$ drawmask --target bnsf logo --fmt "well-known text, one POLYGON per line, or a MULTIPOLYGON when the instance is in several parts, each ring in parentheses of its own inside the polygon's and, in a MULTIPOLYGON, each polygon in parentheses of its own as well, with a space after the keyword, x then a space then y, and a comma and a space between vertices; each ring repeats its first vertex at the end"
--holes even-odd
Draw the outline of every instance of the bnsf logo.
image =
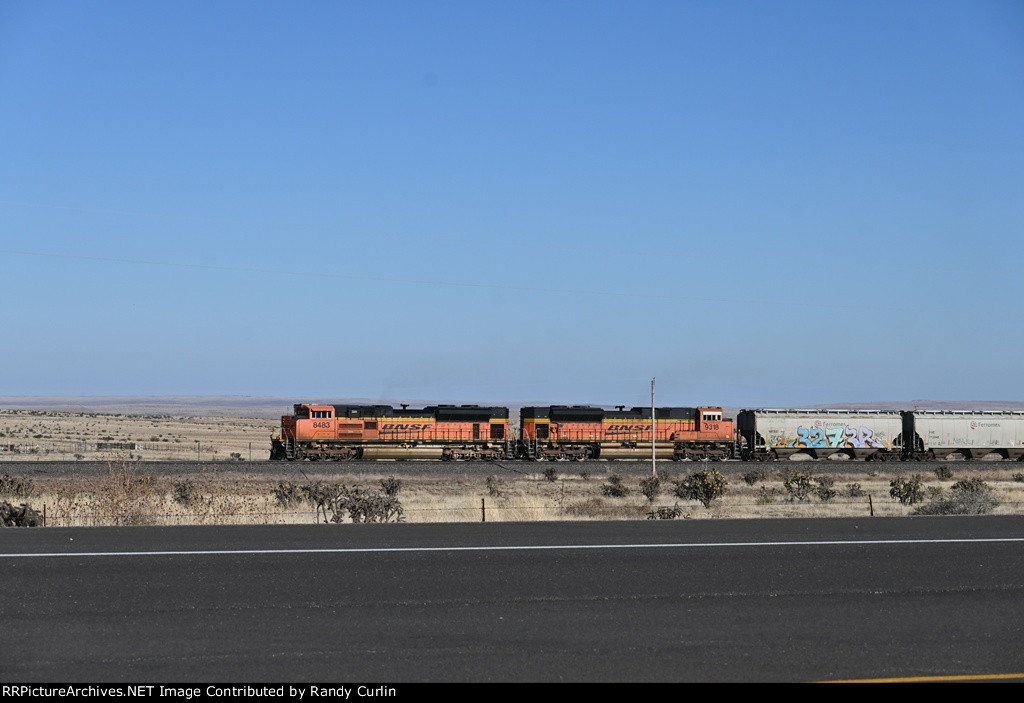
POLYGON ((631 425, 625 424, 623 425, 609 425, 608 431, 627 431, 631 432, 650 431, 651 427, 650 425, 631 425))
POLYGON ((431 423, 386 423, 381 428, 382 431, 411 431, 424 430, 432 427, 431 423))

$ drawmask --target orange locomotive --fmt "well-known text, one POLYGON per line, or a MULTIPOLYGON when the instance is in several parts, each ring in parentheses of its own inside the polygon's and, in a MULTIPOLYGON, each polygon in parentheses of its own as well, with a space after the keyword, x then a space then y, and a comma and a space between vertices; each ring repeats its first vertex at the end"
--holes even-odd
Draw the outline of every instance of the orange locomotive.
POLYGON ((385 405, 338 405, 296 404, 292 416, 282 416, 280 434, 272 438, 271 459, 348 460, 371 459, 463 459, 490 460, 511 457, 515 450, 508 428, 508 408, 444 405, 412 409, 403 404, 400 409, 385 405))
MULTIPOLYGON (((520 437, 517 454, 521 458, 537 460, 641 459, 651 457, 651 408, 634 407, 626 411, 622 405, 611 411, 591 406, 522 407, 520 437)), ((723 459, 734 455, 734 420, 724 418, 722 407, 663 407, 655 409, 654 438, 654 454, 659 458, 676 460, 723 459)))

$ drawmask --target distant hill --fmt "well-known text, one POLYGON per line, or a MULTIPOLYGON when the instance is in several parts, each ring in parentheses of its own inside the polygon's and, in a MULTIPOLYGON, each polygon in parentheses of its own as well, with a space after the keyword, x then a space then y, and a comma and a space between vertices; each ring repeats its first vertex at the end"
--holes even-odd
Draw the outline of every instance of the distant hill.
POLYGON ((814 407, 852 409, 915 410, 1024 410, 1024 401, 982 401, 978 400, 962 401, 913 400, 909 401, 866 403, 830 403, 804 407, 814 407))
MULTIPOLYGON (((457 401, 372 399, 368 398, 288 398, 268 396, 0 396, 0 408, 7 409, 56 411, 61 412, 199 417, 247 417, 265 419, 275 419, 290 412, 294 403, 304 401, 343 404, 377 404, 396 405, 407 402, 412 407, 450 403, 463 404, 457 401)), ((804 409, 824 408, 862 410, 1011 410, 1024 411, 1024 401, 954 401, 913 400, 868 403, 834 402, 797 406, 804 409)), ((499 403, 514 410, 524 406, 549 404, 543 401, 499 403)), ((733 418, 742 407, 724 407, 725 414, 733 418)))
POLYGON ((277 418, 288 412, 295 401, 291 399, 249 396, 0 396, 0 408, 26 410, 46 410, 59 412, 200 417, 248 417, 266 419, 277 418))

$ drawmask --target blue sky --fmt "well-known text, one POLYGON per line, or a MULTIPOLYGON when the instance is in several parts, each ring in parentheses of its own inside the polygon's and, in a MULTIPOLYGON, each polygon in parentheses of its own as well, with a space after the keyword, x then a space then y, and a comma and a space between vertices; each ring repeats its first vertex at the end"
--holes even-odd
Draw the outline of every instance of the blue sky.
POLYGON ((761 406, 912 400, 1024 400, 1024 5, 1016 0, 927 1, 415 2, 184 2, 0 0, 0 285, 5 323, 0 338, 0 395, 264 395, 322 399, 354 397, 451 401, 645 404, 656 376, 659 404, 761 406))

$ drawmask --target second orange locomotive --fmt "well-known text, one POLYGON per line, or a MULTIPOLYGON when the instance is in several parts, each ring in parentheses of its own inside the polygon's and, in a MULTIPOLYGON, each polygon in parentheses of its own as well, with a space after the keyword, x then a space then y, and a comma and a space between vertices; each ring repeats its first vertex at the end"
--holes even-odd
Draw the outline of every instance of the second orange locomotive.
MULTIPOLYGON (((540 460, 642 459, 652 456, 652 427, 651 408, 618 406, 614 411, 591 406, 522 407, 520 414, 520 436, 517 445, 520 458, 540 460)), ((687 459, 722 459, 732 455, 734 439, 734 421, 724 418, 722 407, 656 407, 653 425, 654 453, 658 458, 678 460, 687 459)))

